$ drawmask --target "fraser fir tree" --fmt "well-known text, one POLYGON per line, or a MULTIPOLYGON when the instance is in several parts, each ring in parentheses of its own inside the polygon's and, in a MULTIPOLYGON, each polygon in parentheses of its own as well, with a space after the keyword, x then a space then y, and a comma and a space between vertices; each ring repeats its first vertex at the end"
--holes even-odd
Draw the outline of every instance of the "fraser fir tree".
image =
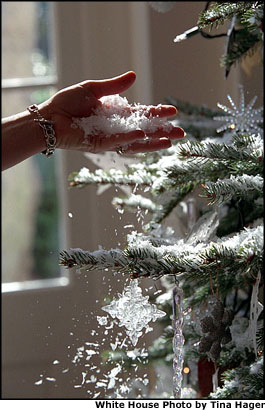
MULTIPOLYGON (((159 320, 164 327, 163 333, 148 349, 148 363, 162 361, 171 368, 177 356, 181 367, 198 370, 199 379, 191 379, 187 385, 203 397, 219 399, 263 399, 263 309, 261 297, 264 284, 263 279, 263 149, 262 108, 255 108, 255 97, 246 106, 244 98, 244 89, 240 87, 240 100, 237 105, 228 95, 230 107, 218 104, 219 110, 214 110, 205 106, 199 107, 177 99, 168 98, 168 102, 177 106, 180 113, 178 123, 187 133, 187 140, 176 143, 169 149, 138 156, 137 161, 128 165, 126 173, 114 168, 107 172, 101 169, 91 172, 86 167, 69 175, 69 187, 82 188, 90 184, 112 184, 143 188, 145 195, 133 193, 127 197, 113 199, 113 205, 120 210, 140 210, 150 216, 141 233, 134 231, 127 236, 128 243, 126 249, 87 251, 76 249, 61 251, 60 263, 67 267, 77 267, 87 270, 112 268, 114 272, 130 275, 132 279, 150 278, 155 280, 161 278, 166 292, 153 299, 159 308, 168 314, 159 320), (199 215, 199 219, 189 224, 189 231, 185 238, 176 237, 172 228, 167 225, 167 217, 181 211, 189 223, 191 218, 187 213, 187 195, 193 195, 199 215), (183 294, 183 304, 172 308, 172 293, 176 283, 183 294), (208 390, 203 388, 200 375, 205 365, 213 383, 208 390), (181 325, 183 318, 184 353, 179 350, 182 335, 181 325), (172 315, 176 321, 172 324, 172 315)), ((241 2, 231 3, 219 2, 209 5, 199 18, 196 28, 178 36, 174 41, 180 41, 198 32, 207 37, 203 30, 208 27, 218 26, 229 20, 233 26, 229 28, 227 50, 222 60, 228 76, 231 65, 241 59, 263 40, 263 2, 241 2)), ((124 366, 130 366, 137 362, 137 355, 129 358, 124 351, 116 352, 112 356, 113 360, 122 361, 124 366)), ((181 395, 173 397, 184 397, 184 388, 181 395)))

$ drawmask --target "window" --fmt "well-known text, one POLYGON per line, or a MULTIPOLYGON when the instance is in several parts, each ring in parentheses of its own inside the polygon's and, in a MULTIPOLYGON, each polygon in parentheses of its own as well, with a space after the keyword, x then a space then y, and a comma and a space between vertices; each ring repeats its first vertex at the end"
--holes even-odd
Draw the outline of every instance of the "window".
MULTIPOLYGON (((57 166, 57 152, 54 157, 47 159, 41 155, 37 155, 24 161, 16 166, 7 170, 2 173, 2 252, 3 256, 2 269, 2 279, 4 283, 39 279, 54 278, 60 276, 60 270, 58 264, 59 240, 59 210, 57 166)), ((5 117, 23 111, 30 105, 34 103, 38 104, 45 100, 56 91, 56 69, 54 51, 52 2, 2 2, 2 116, 5 117)))

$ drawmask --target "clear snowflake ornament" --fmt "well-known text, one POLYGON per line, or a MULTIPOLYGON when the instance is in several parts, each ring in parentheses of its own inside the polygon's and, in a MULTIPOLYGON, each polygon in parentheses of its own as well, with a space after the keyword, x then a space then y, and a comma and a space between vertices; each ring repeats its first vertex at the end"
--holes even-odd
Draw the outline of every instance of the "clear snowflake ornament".
POLYGON ((227 114, 224 116, 218 116, 214 117, 214 120, 225 121, 223 125, 217 129, 218 133, 226 130, 230 130, 234 132, 246 133, 251 134, 263 134, 263 130, 260 126, 263 122, 262 111, 263 113, 263 106, 256 109, 252 109, 257 99, 255 95, 248 105, 245 105, 245 100, 243 86, 239 84, 240 94, 240 98, 239 107, 236 106, 230 95, 227 95, 227 97, 232 107, 233 108, 229 108, 217 102, 217 106, 223 110, 227 114))
POLYGON ((166 313, 157 309, 156 305, 148 303, 149 296, 142 296, 142 290, 138 285, 138 280, 134 280, 131 280, 129 286, 125 287, 122 294, 118 294, 119 298, 114 300, 108 305, 101 308, 113 318, 117 318, 119 322, 120 327, 124 326, 126 328, 126 332, 134 346, 137 344, 139 338, 142 334, 143 329, 149 330, 148 322, 155 321, 159 318, 163 317, 166 313))

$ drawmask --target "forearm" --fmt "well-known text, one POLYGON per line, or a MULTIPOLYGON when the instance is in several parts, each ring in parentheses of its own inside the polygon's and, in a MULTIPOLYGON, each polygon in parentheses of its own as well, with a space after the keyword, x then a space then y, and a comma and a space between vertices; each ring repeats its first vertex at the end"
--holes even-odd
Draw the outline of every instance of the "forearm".
POLYGON ((33 116, 27 111, 2 119, 2 170, 7 169, 19 163, 32 156, 45 150, 46 146, 45 138, 42 130, 38 123, 35 122, 33 116))

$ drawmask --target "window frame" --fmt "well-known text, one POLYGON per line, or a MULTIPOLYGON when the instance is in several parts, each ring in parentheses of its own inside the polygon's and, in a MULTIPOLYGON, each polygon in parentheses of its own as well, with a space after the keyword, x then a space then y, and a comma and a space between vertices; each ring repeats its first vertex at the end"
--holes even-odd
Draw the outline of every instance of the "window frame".
MULTIPOLYGON (((18 90, 25 90, 30 91, 38 89, 45 89, 51 87, 58 89, 58 74, 57 70, 58 66, 58 55, 56 49, 56 43, 57 43, 55 26, 55 16, 54 3, 52 2, 50 6, 51 26, 52 28, 49 34, 51 41, 51 56, 52 56, 55 73, 51 75, 28 77, 24 77, 2 78, 2 91, 11 93, 18 90)), ((2 283, 1 289, 2 293, 27 292, 39 289, 47 289, 68 286, 70 285, 72 281, 70 275, 63 268, 59 266, 60 276, 53 278, 8 282, 2 283)), ((60 187, 60 182, 62 179, 62 165, 63 163, 62 152, 58 151, 57 153, 56 176, 60 187)), ((64 223, 60 217, 59 224, 59 248, 65 247, 65 235, 66 235, 64 223)), ((58 199, 60 211, 63 205, 62 196, 62 190, 59 189, 58 199)))

